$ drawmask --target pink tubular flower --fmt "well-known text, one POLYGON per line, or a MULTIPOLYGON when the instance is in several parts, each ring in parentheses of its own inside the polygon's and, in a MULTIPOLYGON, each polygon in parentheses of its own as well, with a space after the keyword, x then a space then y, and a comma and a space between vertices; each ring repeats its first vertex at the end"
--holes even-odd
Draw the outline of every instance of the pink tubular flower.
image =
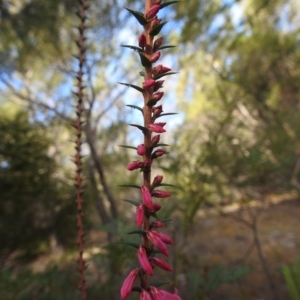
POLYGON ((145 17, 148 20, 154 18, 160 9, 160 5, 154 5, 146 12, 145 17))
POLYGON ((144 165, 144 163, 140 161, 135 161, 131 163, 127 166, 127 170, 131 171, 137 169, 142 168, 144 165))
POLYGON ((157 135, 153 136, 153 137, 151 141, 151 146, 154 146, 158 144, 160 140, 160 135, 157 135))
POLYGON ((159 190, 153 190, 151 194, 153 196, 151 197, 162 198, 166 198, 171 196, 171 194, 165 191, 159 190))
POLYGON ((144 217, 144 206, 145 205, 141 204, 137 206, 136 209, 136 223, 139 228, 143 223, 144 217))
POLYGON ((157 91, 163 86, 164 80, 157 80, 154 85, 153 88, 153 92, 156 92, 157 91))
POLYGON ((165 244, 159 237, 159 236, 152 231, 148 231, 147 234, 148 239, 158 248, 158 250, 166 256, 167 256, 168 258, 169 254, 168 250, 165 244))
POLYGON ((141 34, 138 38, 138 43, 141 48, 144 48, 146 45, 146 36, 143 34, 141 34))
POLYGON ((168 244, 173 244, 173 242, 171 238, 167 235, 161 232, 156 231, 152 231, 153 235, 155 235, 165 243, 168 244))
POLYGON ((141 187, 141 191, 144 205, 150 210, 154 209, 153 208, 152 198, 149 190, 146 186, 142 186, 144 187, 141 187))
POLYGON ((153 265, 157 266, 166 271, 171 272, 172 272, 172 268, 170 267, 168 263, 161 259, 155 257, 151 257, 150 260, 150 261, 153 265))
POLYGON ((150 292, 154 300, 164 300, 163 296, 160 293, 160 289, 159 291, 156 287, 150 286, 150 292))
POLYGON ((158 50, 157 49, 161 46, 163 41, 163 37, 161 37, 155 40, 153 48, 155 48, 153 50, 154 52, 158 50))
POLYGON ((160 210, 161 209, 161 205, 159 204, 155 204, 154 202, 152 212, 156 212, 160 210))
POLYGON ((157 66, 152 69, 152 71, 154 76, 165 73, 171 70, 171 68, 169 68, 160 64, 160 65, 157 66))
POLYGON ((164 226, 164 223, 158 220, 151 222, 150 227, 151 228, 160 228, 164 226))
POLYGON ((144 89, 150 88, 154 86, 156 82, 155 81, 154 79, 148 79, 150 80, 146 80, 145 83, 144 81, 142 85, 144 89))
POLYGON ((153 63, 157 62, 161 55, 161 53, 162 52, 158 51, 154 53, 153 53, 150 58, 149 60, 153 63))
POLYGON ((130 295, 134 282, 137 277, 139 273, 139 269, 137 268, 133 270, 132 270, 124 281, 120 292, 122 300, 123 299, 124 299, 130 295))
POLYGON ((138 144, 137 150, 137 154, 141 156, 143 156, 145 154, 146 150, 146 146, 144 144, 140 144, 139 146, 138 144))
POLYGON ((151 156, 152 159, 154 159, 162 156, 167 153, 167 151, 163 149, 157 149, 151 156))
POLYGON ((145 290, 143 288, 140 294, 140 300, 152 300, 151 295, 145 290))
POLYGON ((178 294, 178 290, 176 288, 174 294, 172 294, 166 291, 162 290, 159 291, 160 295, 164 298, 161 299, 168 300, 181 300, 181 298, 178 294))
POLYGON ((153 94, 152 98, 158 101, 163 97, 164 93, 165 92, 156 92, 158 93, 153 94))
POLYGON ((162 175, 157 175, 154 179, 152 183, 153 188, 154 187, 160 185, 161 181, 162 183, 163 177, 162 175))
POLYGON ((164 127, 160 125, 157 123, 152 123, 154 124, 150 124, 148 127, 148 129, 152 131, 153 132, 158 133, 162 133, 167 131, 163 128, 164 127))
POLYGON ((148 259, 148 257, 145 248, 142 246, 141 245, 138 249, 138 259, 141 266, 145 272, 146 273, 152 276, 153 276, 153 272, 152 267, 148 259))

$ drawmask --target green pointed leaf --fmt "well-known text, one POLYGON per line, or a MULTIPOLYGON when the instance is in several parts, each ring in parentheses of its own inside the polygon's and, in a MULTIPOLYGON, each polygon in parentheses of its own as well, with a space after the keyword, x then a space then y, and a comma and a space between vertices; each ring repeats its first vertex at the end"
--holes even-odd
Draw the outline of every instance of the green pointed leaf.
POLYGON ((156 51, 161 50, 171 48, 177 47, 178 46, 170 45, 165 45, 167 46, 162 46, 155 50, 158 50, 156 51))
POLYGON ((155 147, 169 146, 171 146, 169 144, 159 143, 160 144, 156 144, 155 147))
POLYGON ((163 285, 170 284, 172 283, 170 282, 155 282, 151 283, 151 286, 159 287, 163 285))
POLYGON ((142 131, 143 133, 149 130, 147 128, 140 125, 134 124, 128 124, 131 126, 136 127, 142 131))
POLYGON ((122 44, 121 47, 129 48, 136 51, 141 52, 145 51, 141 48, 136 46, 130 45, 126 45, 122 44))
POLYGON ((176 187, 176 185, 169 184, 165 183, 161 183, 158 185, 156 186, 163 186, 176 187))
POLYGON ((162 9, 172 4, 174 4, 180 1, 169 1, 171 2, 167 2, 160 4, 160 9, 162 9))
POLYGON ((135 243, 129 242, 119 242, 126 245, 128 245, 137 249, 138 249, 140 245, 135 243))
POLYGON ((137 201, 128 199, 123 199, 123 201, 127 202, 134 205, 135 206, 139 206, 141 203, 137 201))
MULTIPOLYGON (((150 213, 150 217, 151 216, 157 219, 158 221, 159 219, 156 213, 157 212, 152 212, 154 213, 150 213)), ((159 253, 160 253, 160 252, 159 251, 159 253)))
POLYGON ((141 64, 144 65, 142 66, 146 68, 151 66, 152 64, 151 62, 146 56, 139 52, 139 57, 140 55, 141 64))
POLYGON ((118 186, 123 187, 129 187, 136 188, 140 189, 141 187, 137 185, 133 184, 123 184, 118 186))
POLYGON ((145 91, 144 89, 138 86, 132 84, 126 83, 117 82, 122 85, 124 85, 130 87, 131 87, 142 93, 146 92, 145 91))
POLYGON ((173 219, 161 219, 160 221, 164 223, 171 221, 173 219))
POLYGON ((134 230, 130 232, 126 233, 129 234, 144 234, 145 232, 143 230, 139 229, 138 230, 134 230))
POLYGON ((174 115, 179 114, 177 113, 164 113, 162 114, 157 117, 156 118, 156 119, 163 116, 174 115))
POLYGON ((132 146, 124 145, 117 145, 120 147, 132 149, 137 150, 137 148, 132 146))
POLYGON ((138 110, 142 112, 143 114, 143 112, 142 108, 139 107, 135 105, 125 105, 127 106, 138 110))
POLYGON ((126 8, 138 21, 142 26, 143 24, 143 26, 147 24, 147 21, 142 13, 137 11, 132 10, 128 8, 126 8))
POLYGON ((154 77, 153 79, 156 80, 165 76, 177 74, 180 72, 165 72, 167 73, 160 74, 154 77))
POLYGON ((150 32, 149 31, 150 36, 154 37, 155 35, 156 37, 157 33, 158 35, 164 25, 168 22, 166 21, 167 22, 163 22, 154 27, 150 32))

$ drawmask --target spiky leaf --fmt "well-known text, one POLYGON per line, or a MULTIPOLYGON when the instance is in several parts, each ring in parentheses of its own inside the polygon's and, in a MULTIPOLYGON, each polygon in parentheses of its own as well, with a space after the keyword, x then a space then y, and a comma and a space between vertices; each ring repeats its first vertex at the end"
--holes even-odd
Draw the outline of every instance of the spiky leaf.
POLYGON ((129 48, 136 51, 141 52, 143 52, 143 49, 139 47, 131 45, 126 45, 122 44, 121 47, 129 48))
POLYGON ((132 10, 128 8, 126 8, 138 21, 142 26, 143 24, 143 26, 147 24, 147 21, 142 13, 134 10, 132 10))
POLYGON ((126 245, 128 245, 137 249, 139 248, 139 244, 134 243, 130 242, 119 242, 126 245))
POLYGON ((134 230, 130 232, 126 233, 129 234, 144 234, 144 231, 139 229, 138 230, 134 230))
POLYGON ((156 117, 156 119, 160 117, 170 115, 175 115, 179 113, 164 113, 156 117))
POLYGON ((163 285, 170 284, 172 283, 170 282, 155 282, 151 283, 152 286, 159 287, 163 285))
POLYGON ((166 2, 161 4, 160 7, 160 9, 162 9, 168 6, 176 3, 180 1, 169 1, 171 2, 166 2))
POLYGON ((152 37, 156 36, 158 33, 159 35, 159 33, 164 25, 168 22, 166 21, 167 22, 163 22, 154 27, 149 33, 152 37))
POLYGON ((165 76, 171 75, 178 74, 178 72, 165 72, 167 73, 160 74, 154 77, 153 79, 156 80, 165 76))
POLYGON ((134 205, 135 206, 139 206, 141 203, 137 201, 128 199, 124 199, 123 201, 127 202, 134 205))
POLYGON ((177 47, 178 46, 169 45, 165 45, 167 46, 162 46, 155 50, 159 51, 157 50, 163 50, 164 49, 177 47))
POLYGON ((143 114, 143 112, 142 108, 139 107, 135 105, 125 105, 127 106, 138 110, 142 112, 143 114))
POLYGON ((161 183, 158 185, 156 186, 163 186, 176 187, 176 185, 169 184, 165 183, 161 183))
POLYGON ((138 86, 132 84, 126 83, 117 82, 122 85, 124 85, 130 87, 131 87, 142 93, 146 92, 145 91, 144 89, 138 86))
POLYGON ((123 187, 129 187, 136 188, 140 189, 140 186, 133 184, 123 184, 118 186, 123 187))
POLYGON ((120 147, 132 149, 137 150, 137 148, 132 146, 124 145, 117 145, 120 147))
POLYGON ((134 124, 128 124, 131 126, 136 127, 142 131, 143 133, 147 131, 148 129, 147 128, 140 125, 134 124))

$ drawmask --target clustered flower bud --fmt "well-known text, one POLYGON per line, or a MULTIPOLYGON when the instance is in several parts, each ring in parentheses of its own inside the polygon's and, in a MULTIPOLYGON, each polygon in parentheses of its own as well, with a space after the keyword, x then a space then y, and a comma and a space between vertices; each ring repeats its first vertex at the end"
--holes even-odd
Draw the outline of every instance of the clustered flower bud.
POLYGON ((147 9, 151 3, 150 8, 143 14, 129 10, 138 20, 144 27, 144 33, 140 34, 138 38, 138 44, 141 49, 138 49, 145 70, 139 73, 144 77, 141 90, 134 85, 126 84, 141 91, 144 98, 144 107, 139 109, 143 112, 144 125, 134 125, 140 129, 144 135, 144 141, 136 147, 136 154, 142 158, 128 164, 127 169, 130 171, 139 170, 143 172, 144 181, 140 189, 140 202, 131 201, 136 207, 135 221, 136 225, 140 229, 130 232, 142 234, 142 239, 137 251, 137 259, 140 266, 132 270, 124 281, 120 292, 122 300, 127 298, 133 290, 140 292, 140 300, 181 300, 177 293, 176 288, 174 294, 168 292, 157 288, 148 284, 147 276, 153 276, 154 272, 157 267, 168 272, 172 272, 171 266, 164 260, 157 256, 153 250, 154 246, 162 255, 169 257, 169 251, 166 245, 172 245, 173 241, 168 235, 158 230, 164 226, 166 221, 160 220, 157 214, 161 208, 161 204, 152 202, 154 197, 159 199, 171 197, 171 193, 156 188, 162 186, 163 176, 158 174, 153 180, 151 185, 151 167, 154 160, 159 159, 167 153, 166 149, 159 148, 160 135, 166 131, 165 126, 166 122, 156 122, 157 117, 162 117, 163 105, 157 105, 164 95, 164 92, 158 90, 163 87, 164 80, 158 80, 161 76, 171 75, 170 68, 160 64, 154 67, 152 65, 160 59, 163 40, 163 37, 154 38, 159 32, 163 25, 162 20, 157 17, 158 12, 167 5, 162 5, 160 0, 146 0, 147 9), (136 287, 132 286, 138 277, 140 280, 140 286, 136 287), (150 219, 155 216, 155 220, 150 219))

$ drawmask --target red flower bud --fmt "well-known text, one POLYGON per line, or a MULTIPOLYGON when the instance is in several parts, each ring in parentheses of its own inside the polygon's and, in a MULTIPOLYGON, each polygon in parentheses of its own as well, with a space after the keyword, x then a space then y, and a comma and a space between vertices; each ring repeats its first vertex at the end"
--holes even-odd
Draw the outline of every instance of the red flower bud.
POLYGON ((146 150, 146 146, 144 144, 140 144, 139 146, 138 144, 137 150, 137 154, 141 156, 143 156, 145 154, 146 150))
POLYGON ((149 60, 153 63, 157 62, 161 55, 161 53, 162 52, 158 51, 154 53, 153 53, 150 58, 149 60))
POLYGON ((136 223, 139 228, 143 223, 144 217, 144 206, 145 205, 141 204, 137 206, 136 209, 136 223))
POLYGON ((160 140, 160 135, 156 135, 152 138, 151 142, 151 146, 154 146, 158 144, 160 140))
POLYGON ((146 45, 146 36, 143 34, 141 34, 138 38, 138 43, 141 48, 144 48, 146 45))
POLYGON ((158 133, 162 133, 167 131, 161 126, 155 123, 154 124, 150 124, 148 127, 150 131, 151 130, 153 132, 158 133))
POLYGON ((127 166, 127 170, 131 171, 136 169, 141 168, 144 166, 144 163, 140 161, 135 161, 131 163, 127 166))
POLYGON ((144 89, 150 88, 154 86, 156 82, 154 81, 156 80, 150 79, 148 80, 147 80, 142 84, 144 89))
POLYGON ((151 26, 150 24, 151 28, 153 28, 160 24, 162 20, 163 19, 158 19, 156 16, 151 22, 151 26))
POLYGON ((162 156, 167 153, 166 150, 162 149, 157 149, 151 156, 152 159, 154 159, 162 156))
POLYGON ((167 244, 172 244, 173 246, 173 242, 171 238, 167 235, 161 232, 156 231, 152 231, 152 233, 162 240, 163 242, 167 244))
POLYGON ((120 292, 122 300, 123 299, 124 299, 130 295, 134 282, 137 277, 139 273, 139 269, 137 268, 133 270, 132 270, 124 281, 120 292))
POLYGON ((151 194, 153 197, 160 198, 167 198, 171 196, 171 194, 165 191, 159 190, 153 190, 151 194))
POLYGON ((160 5, 154 5, 146 12, 145 17, 147 20, 152 19, 154 18, 160 9, 160 5))
POLYGON ((154 43, 153 50, 155 52, 156 52, 158 48, 162 45, 163 39, 163 37, 159 37, 161 38, 156 39, 154 43))
POLYGON ((164 223, 160 221, 156 220, 158 221, 155 221, 151 222, 150 227, 153 228, 160 228, 164 226, 164 223))
POLYGON ((150 260, 151 264, 155 265, 166 271, 171 272, 172 272, 172 270, 168 263, 161 259, 155 257, 151 257, 150 260))
POLYGON ((146 273, 152 276, 153 276, 153 272, 152 267, 148 259, 148 257, 145 248, 142 246, 141 245, 138 249, 138 259, 141 266, 145 272, 146 273))
POLYGON ((169 253, 167 248, 165 244, 159 237, 156 233, 152 231, 148 231, 147 234, 148 239, 158 248, 158 250, 166 256, 169 256, 169 253))
MULTIPOLYGON (((160 65, 157 66, 152 69, 152 72, 154 76, 165 73, 171 70, 171 68, 169 68, 160 64, 160 65)), ((154 52, 157 53, 159 52, 154 52)))
POLYGON ((163 97, 164 93, 165 92, 156 92, 158 93, 153 94, 152 98, 158 101, 163 97))
POLYGON ((140 300, 152 300, 151 296, 146 290, 142 289, 142 292, 140 294, 140 300))
POLYGON ((152 185, 154 187, 160 185, 161 181, 162 183, 163 177, 162 175, 157 175, 154 179, 152 185))
POLYGON ((153 206, 151 194, 149 190, 146 186, 142 186, 144 187, 141 187, 141 192, 143 200, 144 205, 150 210, 154 209, 153 208, 153 206))
POLYGON ((162 105, 158 105, 160 106, 152 107, 152 109, 153 117, 156 118, 163 112, 162 107, 162 105))
POLYGON ((161 205, 159 204, 153 204, 153 207, 152 212, 156 212, 160 210, 161 209, 161 205))
POLYGON ((159 91, 157 90, 159 89, 163 86, 164 80, 157 80, 154 85, 153 88, 153 92, 159 91))

